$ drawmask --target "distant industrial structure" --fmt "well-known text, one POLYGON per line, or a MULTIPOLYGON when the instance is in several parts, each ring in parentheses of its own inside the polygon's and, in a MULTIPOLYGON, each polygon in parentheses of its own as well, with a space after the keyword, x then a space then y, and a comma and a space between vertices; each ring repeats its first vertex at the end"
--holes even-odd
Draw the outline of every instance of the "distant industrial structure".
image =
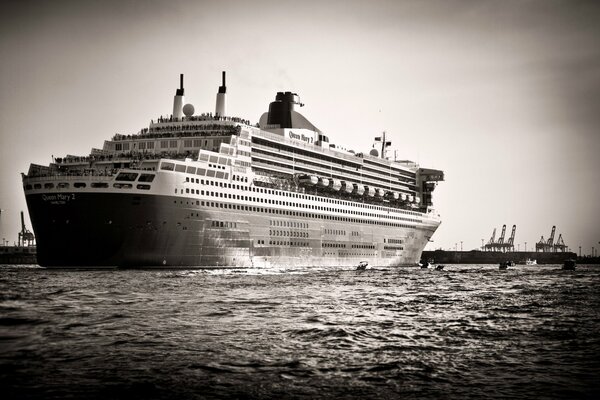
POLYGON ((514 242, 516 231, 516 225, 513 225, 511 235, 507 242, 504 242, 506 230, 506 225, 503 225, 501 234, 497 241, 495 240, 496 232, 496 228, 494 228, 492 236, 488 242, 488 243, 483 246, 484 251, 492 251, 509 252, 514 251, 514 242))
POLYGON ((21 230, 18 234, 18 246, 21 247, 35 246, 35 237, 33 233, 26 228, 24 220, 24 215, 22 210, 21 212, 21 226, 22 226, 21 230))
POLYGON ((556 226, 553 226, 551 232, 550 236, 548 240, 544 240, 543 234, 541 237, 540 241, 536 243, 536 252, 565 252, 568 250, 568 246, 564 242, 561 233, 559 236, 555 244, 554 239, 556 230, 556 226))
MULTIPOLYGON (((514 244, 516 229, 516 225, 513 225, 511 234, 509 239, 505 243, 506 225, 503 225, 500 236, 496 241, 496 228, 494 228, 492 235, 488 242, 482 246, 482 251, 503 252, 510 252, 515 251, 514 244)), ((549 239, 546 241, 542 235, 541 240, 535 244, 535 252, 567 252, 569 247, 565 244, 561 233, 555 243, 554 241, 556 230, 556 226, 553 225, 549 239)))

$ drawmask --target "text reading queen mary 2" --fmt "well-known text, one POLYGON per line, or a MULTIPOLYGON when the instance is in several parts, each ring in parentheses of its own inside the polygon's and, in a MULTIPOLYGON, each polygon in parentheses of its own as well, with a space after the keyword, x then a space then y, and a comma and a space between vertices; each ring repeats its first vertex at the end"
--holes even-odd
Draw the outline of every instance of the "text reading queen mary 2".
POLYGON ((23 175, 23 185, 33 228, 37 239, 38 264, 47 267, 291 267, 331 266, 348 267, 367 262, 372 266, 391 266, 414 265, 440 223, 440 216, 433 210, 432 193, 437 183, 445 178, 442 171, 422 168, 412 161, 387 160, 385 149, 389 144, 385 136, 376 138, 379 148, 366 154, 348 151, 330 143, 328 137, 295 109, 301 105, 297 93, 278 92, 257 125, 227 114, 225 73, 224 71, 214 113, 196 114, 192 104, 184 104, 183 74, 175 96, 172 115, 161 117, 135 135, 115 135, 99 149, 93 148, 89 155, 58 158, 47 166, 31 164, 28 173, 23 175))

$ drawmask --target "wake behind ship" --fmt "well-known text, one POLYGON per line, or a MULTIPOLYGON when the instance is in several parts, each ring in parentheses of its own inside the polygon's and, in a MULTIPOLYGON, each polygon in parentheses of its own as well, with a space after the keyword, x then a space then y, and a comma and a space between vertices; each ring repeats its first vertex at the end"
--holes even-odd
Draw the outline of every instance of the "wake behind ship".
POLYGON ((443 171, 421 168, 412 161, 391 161, 384 156, 390 143, 384 136, 375 139, 381 150, 372 149, 368 154, 348 151, 329 143, 329 138, 295 109, 302 105, 296 93, 279 92, 257 124, 227 114, 225 75, 223 71, 223 83, 218 89, 215 112, 197 115, 192 104, 184 104, 183 74, 175 94, 172 114, 151 122, 148 127, 133 135, 115 135, 100 149, 92 149, 89 155, 58 158, 47 166, 31 164, 28 173, 23 175, 23 187, 37 243, 38 263, 46 267, 188 267, 355 266, 363 261, 375 266, 414 265, 441 221, 433 209, 432 193, 438 181, 443 181, 443 171))

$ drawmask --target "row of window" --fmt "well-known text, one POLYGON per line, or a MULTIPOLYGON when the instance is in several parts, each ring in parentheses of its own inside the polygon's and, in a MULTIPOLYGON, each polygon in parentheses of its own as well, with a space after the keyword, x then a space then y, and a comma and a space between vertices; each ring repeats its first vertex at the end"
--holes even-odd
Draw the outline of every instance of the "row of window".
MULTIPOLYGON (((237 190, 247 190, 255 192, 294 198, 317 201, 345 206, 356 206, 356 203, 343 200, 315 196, 304 194, 270 189, 258 187, 234 186, 237 190)), ((213 181, 195 178, 186 177, 186 182, 207 185, 213 185, 213 181)), ((392 211, 396 212, 399 210, 367 204, 362 204, 363 208, 382 211, 392 211)), ((205 175, 205 169, 188 166, 186 172, 201 175, 205 175)), ((237 181, 248 182, 247 177, 233 174, 232 179, 237 181)), ((173 163, 163 162, 160 169, 173 170, 173 163)), ((401 213, 415 216, 419 216, 418 212, 402 211, 401 213)), ((219 187, 225 187, 232 188, 232 184, 223 184, 219 182, 219 187)), ((228 179, 228 174, 226 172, 224 176, 216 176, 220 178, 228 179)), ((176 167, 186 167, 183 165, 177 164, 176 167)), ((421 222, 418 220, 410 220, 414 222, 421 222)), ((369 216, 375 216, 374 213, 369 216)), ((216 171, 217 175, 220 173, 216 171)))
MULTIPOLYGON (((207 201, 196 201, 196 205, 200 205, 204 207, 208 207, 235 210, 259 213, 266 213, 276 215, 281 215, 333 221, 337 221, 349 223, 363 224, 383 226, 409 228, 416 228, 416 226, 384 221, 378 221, 366 220, 358 218, 342 217, 325 214, 317 214, 295 211, 277 209, 273 209, 253 206, 207 201)), ((173 201, 176 205, 177 200, 173 201)), ((179 204, 183 204, 182 200, 179 204)))
POLYGON ((375 245, 357 244, 353 244, 351 247, 354 249, 375 249, 375 245))
POLYGON ((345 248, 346 246, 346 244, 342 243, 322 243, 322 247, 325 248, 345 248))
POLYGON ((401 174, 394 170, 398 175, 394 175, 391 169, 387 168, 385 172, 364 166, 364 164, 359 167, 342 165, 338 162, 327 165, 315 160, 314 156, 307 160, 278 153, 272 153, 273 149, 268 146, 269 150, 261 150, 255 147, 252 152, 254 162, 259 162, 277 167, 299 171, 311 172, 323 170, 331 173, 333 172, 344 175, 350 175, 355 179, 370 179, 385 186, 392 184, 415 185, 415 174, 411 173, 411 179, 407 182, 408 178, 405 174, 401 174))
MULTIPOLYGON (((269 240, 269 245, 283 246, 294 247, 309 247, 309 243, 307 242, 289 241, 285 241, 269 240)), ((264 245, 264 240, 263 243, 264 245)))
POLYGON ((308 232, 287 231, 273 230, 269 230, 269 235, 272 236, 280 236, 301 237, 309 237, 309 236, 308 232))
POLYGON ((212 220, 211 223, 211 227, 230 228, 237 228, 237 222, 225 221, 218 221, 212 220))
POLYGON ((402 250, 404 249, 403 246, 384 246, 384 250, 402 250))
MULTIPOLYGON (((113 187, 119 189, 130 189, 134 186, 133 185, 128 183, 115 183, 114 182, 113 187)), ((151 189, 151 185, 147 184, 138 184, 137 183, 136 188, 142 190, 149 190, 151 189)))
POLYGON ((328 229, 327 228, 323 230, 324 235, 325 234, 332 235, 346 235, 346 230, 328 229))
POLYGON ((395 239, 391 238, 385 239, 384 237, 384 242, 385 244, 387 239, 387 243, 398 244, 402 244, 404 242, 403 239, 395 239))
MULTIPOLYGON (((422 222, 418 220, 391 215, 381 216, 373 213, 359 212, 351 210, 343 210, 315 205, 308 205, 300 203, 268 199, 257 197, 248 196, 204 190, 185 188, 185 194, 192 194, 236 200, 247 201, 292 207, 306 208, 316 210, 331 212, 339 212, 349 214, 354 214, 373 217, 386 217, 389 219, 400 220, 414 222, 422 222)), ((218 182, 218 186, 223 187, 229 187, 233 186, 233 188, 240 187, 239 185, 235 185, 218 182)), ((251 187, 252 191, 258 191, 256 189, 264 190, 260 188, 251 187)), ((175 193, 177 194, 177 189, 175 189, 175 193)), ((207 181, 212 184, 212 181, 207 181)), ((183 188, 181 192, 183 195, 183 188)))
POLYGON ((308 223, 292 221, 282 220, 284 221, 276 220, 270 220, 270 225, 273 226, 283 227, 302 228, 308 228, 308 223))
MULTIPOLYGON (((117 189, 132 189, 134 184, 127 183, 114 183, 113 187, 117 189)), ((93 188, 108 188, 109 184, 105 182, 93 182, 89 185, 93 188)), ((83 189, 87 187, 87 183, 83 182, 75 182, 72 187, 79 189, 83 189)), ((26 190, 38 189, 42 189, 42 185, 38 183, 33 185, 27 184, 25 187, 26 190)), ((135 188, 142 190, 151 190, 151 185, 147 184, 137 184, 135 188)), ((66 189, 70 188, 70 184, 66 182, 62 182, 55 185, 59 189, 66 189)), ((54 183, 44 183, 44 189, 52 189, 55 187, 54 183)))

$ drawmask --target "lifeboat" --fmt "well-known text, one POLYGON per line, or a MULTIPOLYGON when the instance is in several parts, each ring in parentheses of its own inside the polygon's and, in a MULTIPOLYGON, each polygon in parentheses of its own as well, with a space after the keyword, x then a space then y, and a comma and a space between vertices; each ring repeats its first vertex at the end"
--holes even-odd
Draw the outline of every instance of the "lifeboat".
POLYGON ((376 196, 379 197, 384 197, 385 193, 385 190, 383 189, 376 189, 375 192, 376 196))
POLYGON ((375 193, 375 188, 373 187, 366 186, 365 189, 365 195, 370 197, 374 197, 375 193))
POLYGON ((350 192, 351 194, 354 190, 354 186, 352 183, 345 181, 343 183, 343 191, 349 194, 350 192))
POLYGON ((321 177, 318 182, 319 186, 324 187, 328 187, 329 185, 330 180, 327 178, 321 177))
POLYGON ((414 200, 415 203, 418 204, 419 204, 421 200, 420 197, 415 197, 414 200))
POLYGON ((414 196, 412 195, 408 195, 408 201, 412 203, 414 200, 414 196))
POLYGON ((391 200, 397 201, 400 197, 399 193, 397 192, 390 191, 386 192, 386 197, 391 200))
POLYGON ((354 185, 354 189, 355 193, 359 195, 363 195, 365 191, 365 187, 363 185, 355 184, 354 185))
POLYGON ((330 183, 330 188, 335 191, 339 191, 342 185, 342 183, 340 180, 336 179, 332 179, 330 183))
POLYGON ((318 182, 318 177, 317 177, 313 175, 300 175, 299 178, 299 183, 301 184, 312 185, 316 185, 318 182))
POLYGON ((407 195, 404 193, 403 192, 400 196, 401 201, 406 202, 407 200, 407 195))

